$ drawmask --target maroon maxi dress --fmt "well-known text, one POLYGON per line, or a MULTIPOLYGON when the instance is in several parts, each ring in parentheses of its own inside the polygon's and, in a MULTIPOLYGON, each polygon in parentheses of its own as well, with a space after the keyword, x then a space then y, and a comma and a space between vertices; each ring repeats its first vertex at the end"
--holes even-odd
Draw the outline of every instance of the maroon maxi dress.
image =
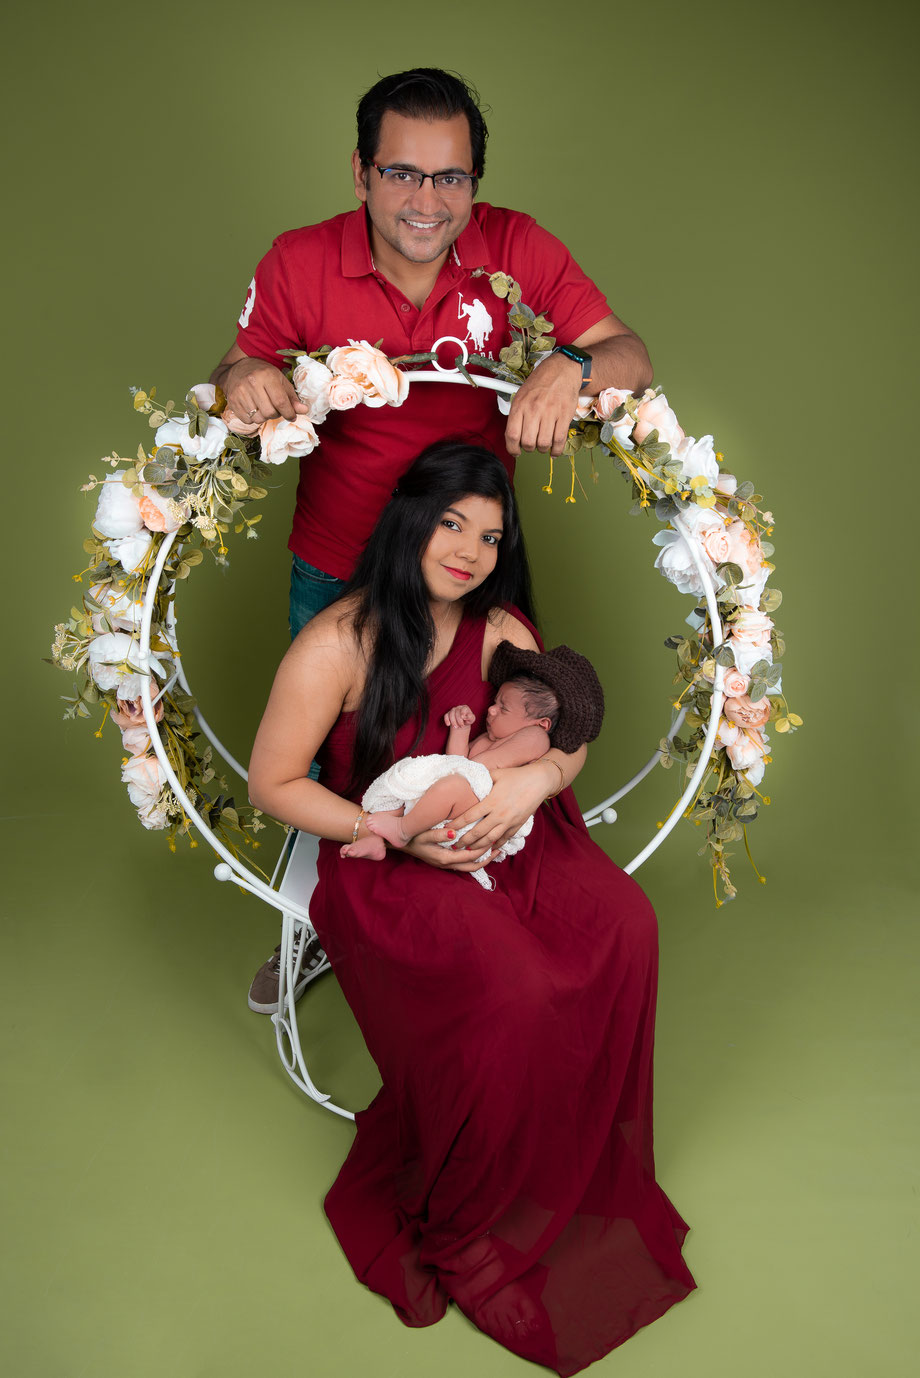
MULTIPOLYGON (((657 933, 654 912, 641 890, 590 839, 570 790, 539 810, 523 851, 488 870, 497 886, 490 894, 466 873, 447 873, 392 850, 382 862, 340 859, 338 844, 323 840, 311 916, 382 1079, 382 1090, 357 1119, 356 1139, 325 1202, 327 1215, 359 1280, 388 1299, 406 1325, 425 1326, 440 1320, 452 1300, 479 1328, 517 1354, 569 1376, 576 1373, 666 1311, 696 1286, 680 1254, 687 1227, 655 1181, 652 1144, 652 1062, 657 972, 657 933)), ((477 715, 476 734, 493 691, 480 675, 485 620, 466 617, 447 657, 429 677, 429 722, 416 754, 443 751, 447 708, 467 702, 477 715)), ((322 753, 323 782, 341 794, 349 777, 354 717, 345 712, 331 731, 322 753)), ((410 722, 397 735, 396 757, 411 748, 418 725, 410 722)))

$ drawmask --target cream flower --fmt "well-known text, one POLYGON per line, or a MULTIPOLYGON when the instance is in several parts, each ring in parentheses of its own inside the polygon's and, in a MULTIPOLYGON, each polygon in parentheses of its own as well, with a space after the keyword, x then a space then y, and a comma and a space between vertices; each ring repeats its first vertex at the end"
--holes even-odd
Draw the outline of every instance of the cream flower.
MULTIPOLYGON (((90 585, 90 596, 104 607, 109 620, 115 628, 128 631, 135 631, 139 630, 143 609, 143 601, 134 599, 123 589, 112 583, 90 585)), ((105 630, 101 615, 93 613, 92 622, 94 628, 99 634, 105 630)))
POLYGON ((726 752, 733 769, 741 771, 747 770, 761 761, 767 750, 767 736, 756 729, 739 729, 737 737, 726 746, 726 752))
POLYGON ((774 623, 768 615, 754 609, 741 608, 733 617, 729 628, 732 641, 735 645, 749 645, 756 648, 769 648, 770 636, 774 623))
MULTIPOLYGON (((97 686, 103 691, 116 690, 119 698, 130 699, 139 698, 144 680, 148 677, 139 663, 139 646, 136 640, 123 631, 97 636, 90 644, 88 655, 90 673, 97 686)), ((155 656, 149 655, 149 666, 154 673, 163 674, 162 666, 155 656)))
POLYGON ((149 750, 151 744, 149 734, 145 726, 141 727, 131 726, 122 731, 122 741, 126 751, 133 756, 141 756, 149 750))
POLYGON ((365 341, 350 340, 348 346, 341 346, 331 351, 326 360, 327 366, 334 374, 351 379, 360 386, 366 405, 373 407, 388 405, 400 406, 409 394, 409 378, 388 361, 385 355, 365 341))
POLYGON ((221 454, 228 434, 228 427, 222 420, 215 417, 209 417, 205 435, 188 436, 188 416, 181 416, 167 421, 157 429, 155 436, 156 447, 167 446, 176 449, 180 448, 187 457, 203 461, 215 459, 221 454))
POLYGON ((114 560, 121 564, 126 573, 135 573, 145 564, 152 541, 151 532, 144 527, 135 534, 119 539, 106 541, 107 547, 114 560))
POLYGON ((325 364, 305 354, 297 357, 292 375, 292 383, 299 397, 309 408, 309 418, 318 425, 325 419, 332 404, 329 396, 333 375, 325 364))
POLYGON ((676 447, 676 456, 680 461, 685 481, 700 477, 704 478, 709 487, 714 488, 719 478, 719 470, 712 436, 707 435, 698 440, 691 437, 683 438, 676 447))
POLYGON ((159 797, 168 780, 157 757, 151 753, 132 757, 122 766, 122 780, 127 786, 130 799, 137 809, 140 820, 147 829, 164 828, 169 814, 164 804, 158 804, 159 797))
POLYGON ((299 414, 292 422, 279 416, 266 422, 260 427, 261 449, 261 459, 263 463, 281 464, 289 457, 300 458, 310 454, 319 443, 317 435, 309 417, 299 414))
POLYGON ((102 485, 92 526, 104 537, 119 539, 135 535, 141 531, 144 525, 137 498, 131 488, 122 483, 122 473, 118 472, 107 476, 102 485))

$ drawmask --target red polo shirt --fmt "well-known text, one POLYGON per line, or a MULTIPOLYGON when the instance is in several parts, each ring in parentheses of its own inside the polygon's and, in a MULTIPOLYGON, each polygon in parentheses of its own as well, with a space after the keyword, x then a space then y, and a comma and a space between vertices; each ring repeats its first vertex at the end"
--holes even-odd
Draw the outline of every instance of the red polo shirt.
MULTIPOLYGON (((494 295, 485 276, 473 277, 473 270, 504 271, 521 284, 524 303, 551 319, 558 341, 568 343, 611 312, 605 297, 580 269, 564 246, 526 215, 477 202, 468 225, 455 242, 421 311, 377 271, 371 256, 364 206, 322 223, 283 233, 257 267, 240 319, 237 342, 246 355, 284 366, 276 351, 293 348, 311 350, 364 338, 390 355, 427 351, 441 336, 457 336, 473 352, 495 357, 510 340, 506 303, 494 295)), ((347 579, 398 479, 421 450, 438 439, 461 436, 494 450, 513 474, 514 462, 504 448, 505 419, 498 410, 495 392, 463 386, 422 382, 412 387, 402 407, 358 408, 330 414, 317 429, 320 446, 302 462, 290 549, 313 566, 347 579)), ((458 352, 449 345, 442 347, 441 360, 447 365, 458 352)))

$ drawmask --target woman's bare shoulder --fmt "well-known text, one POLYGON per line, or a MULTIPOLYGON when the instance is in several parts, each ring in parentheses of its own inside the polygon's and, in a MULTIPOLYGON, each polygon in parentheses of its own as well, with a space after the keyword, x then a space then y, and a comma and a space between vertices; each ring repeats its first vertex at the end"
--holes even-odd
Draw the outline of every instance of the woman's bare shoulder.
POLYGON ((286 653, 285 660, 294 667, 318 665, 337 670, 345 682, 351 682, 358 665, 364 662, 354 624, 356 607, 355 600, 340 600, 317 614, 302 628, 286 653))
POLYGON ((489 612, 485 635, 485 646, 491 653, 502 640, 506 640, 523 649, 538 650, 537 644, 529 628, 514 615, 503 608, 494 608, 489 612))

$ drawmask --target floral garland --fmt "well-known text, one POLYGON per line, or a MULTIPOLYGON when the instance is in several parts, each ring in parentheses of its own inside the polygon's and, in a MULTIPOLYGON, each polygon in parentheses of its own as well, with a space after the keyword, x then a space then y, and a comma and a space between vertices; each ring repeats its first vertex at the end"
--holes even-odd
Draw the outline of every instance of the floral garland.
MULTIPOLYGON (((80 607, 56 627, 51 662, 78 676, 64 718, 88 717, 97 704, 112 721, 122 731, 122 778, 145 828, 167 830, 171 851, 192 826, 151 745, 140 700, 143 677, 152 673, 161 743, 180 782, 204 822, 235 853, 260 846, 256 835, 265 825, 258 810, 235 803, 198 730, 194 700, 177 683, 178 654, 172 618, 172 590, 208 553, 226 564, 229 532, 255 539, 260 515, 250 508, 267 495, 259 480, 284 459, 308 455, 320 443, 316 429, 332 410, 403 405, 412 379, 399 365, 434 362, 433 353, 388 357, 364 340, 307 353, 290 351, 289 379, 308 410, 291 421, 279 418, 255 426, 234 415, 219 387, 199 384, 188 393, 182 415, 156 401, 156 390, 132 389, 134 409, 146 415, 156 437, 149 455, 141 445, 134 461, 113 453, 102 461, 116 471, 101 478, 91 475, 81 491, 101 488, 90 537, 83 543, 90 563, 74 580, 90 579, 80 607), (163 542, 176 532, 153 603, 151 657, 140 664, 139 635, 149 577, 163 542)), ((780 733, 794 731, 803 720, 788 710, 781 691, 783 640, 770 615, 781 603, 780 591, 768 587, 773 519, 752 486, 723 471, 711 437, 687 438, 661 390, 647 390, 641 397, 612 387, 581 401, 564 448, 572 474, 567 502, 575 502, 576 454, 587 451, 596 480, 596 452, 607 455, 633 486, 632 514, 653 513, 664 526, 652 539, 660 549, 654 565, 680 592, 703 596, 701 576, 672 520, 679 516, 718 592, 719 612, 728 634, 717 646, 704 600, 687 619, 691 632, 666 639, 678 656, 676 709, 684 709, 687 736, 661 739, 662 765, 682 764, 689 778, 707 732, 716 664, 723 666, 725 699, 710 768, 685 815, 706 826, 717 903, 734 896, 726 846, 742 839, 766 798, 757 791, 769 760, 767 721, 780 733)), ((476 354, 455 361, 459 371, 475 386, 468 366, 477 366, 508 382, 521 383, 553 350, 552 323, 522 303, 520 287, 504 273, 488 275, 493 292, 507 301, 512 341, 495 360, 476 354)), ((544 492, 553 493, 553 459, 544 492)))

